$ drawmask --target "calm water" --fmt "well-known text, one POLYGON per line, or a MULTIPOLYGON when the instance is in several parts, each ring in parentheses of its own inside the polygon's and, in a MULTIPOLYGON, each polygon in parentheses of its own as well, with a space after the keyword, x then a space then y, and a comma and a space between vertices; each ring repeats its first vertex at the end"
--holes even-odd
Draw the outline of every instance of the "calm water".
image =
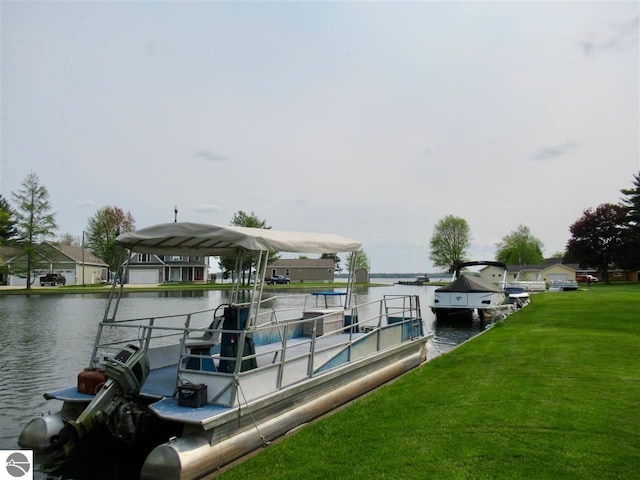
MULTIPOLYGON (((43 392, 76 384, 77 373, 88 365, 94 338, 106 304, 106 297, 102 295, 33 295, 28 296, 19 295, 0 297, 0 372, 0 449, 18 449, 17 439, 23 426, 32 418, 47 410, 57 411, 62 403, 57 401, 47 401, 42 397, 43 392)), ((227 292, 208 291, 200 292, 130 293, 121 303, 118 317, 125 318, 171 314, 211 308, 228 301, 227 292)), ((433 287, 388 285, 383 287, 359 288, 356 292, 358 304, 376 299, 385 294, 419 294, 427 331, 435 332, 434 353, 443 353, 483 330, 479 323, 464 327, 441 327, 435 325, 435 319, 428 307, 433 298, 433 287)), ((51 475, 36 471, 35 478, 41 479, 102 478, 107 479, 126 478, 126 474, 118 471, 115 464, 116 470, 86 477, 81 473, 51 475)), ((292 296, 282 301, 302 304, 307 294, 292 291, 292 296)), ((278 295, 284 293, 279 288, 278 295)))

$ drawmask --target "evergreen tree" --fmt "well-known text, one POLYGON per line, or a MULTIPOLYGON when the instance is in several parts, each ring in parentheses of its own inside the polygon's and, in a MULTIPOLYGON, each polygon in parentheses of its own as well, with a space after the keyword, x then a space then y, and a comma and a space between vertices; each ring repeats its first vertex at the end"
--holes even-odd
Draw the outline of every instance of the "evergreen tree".
POLYGON ((15 239, 16 233, 16 225, 15 214, 7 200, 0 195, 0 246, 9 245, 15 239))
POLYGON ((43 240, 52 236, 56 228, 55 216, 52 212, 47 188, 39 183, 39 178, 34 172, 30 172, 23 181, 19 190, 11 193, 16 204, 15 208, 17 244, 21 249, 26 258, 26 265, 21 273, 27 277, 27 289, 31 288, 32 280, 31 276, 34 265, 35 247, 43 240))
POLYGON ((616 264, 620 267, 626 270, 635 270, 640 268, 640 172, 633 178, 633 187, 628 189, 620 189, 625 196, 622 200, 622 204, 626 210, 625 220, 622 231, 622 247, 619 253, 616 257, 616 264))

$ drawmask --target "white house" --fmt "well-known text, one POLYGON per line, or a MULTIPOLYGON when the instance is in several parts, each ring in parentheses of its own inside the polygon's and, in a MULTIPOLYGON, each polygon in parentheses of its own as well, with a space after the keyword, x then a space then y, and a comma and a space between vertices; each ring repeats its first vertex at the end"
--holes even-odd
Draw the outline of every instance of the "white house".
POLYGON ((156 284, 172 282, 193 282, 191 283, 204 282, 207 280, 208 265, 208 257, 194 256, 156 255, 141 253, 133 253, 129 260, 129 272, 126 282, 132 284, 156 284))

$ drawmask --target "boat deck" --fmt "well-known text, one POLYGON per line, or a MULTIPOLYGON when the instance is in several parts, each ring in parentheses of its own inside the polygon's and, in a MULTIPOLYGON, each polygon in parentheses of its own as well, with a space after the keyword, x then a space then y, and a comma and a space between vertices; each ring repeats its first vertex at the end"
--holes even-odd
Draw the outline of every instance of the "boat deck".
POLYGON ((218 415, 232 410, 233 407, 221 406, 208 403, 199 407, 192 407, 180 406, 177 399, 172 397, 167 397, 152 404, 152 411, 162 418, 183 423, 191 423, 200 424, 218 415))
MULTIPOLYGON (((164 397, 172 397, 175 389, 177 374, 177 364, 149 371, 149 375, 140 392, 144 396, 160 399, 164 397)), ((76 386, 74 386, 50 392, 44 394, 45 398, 71 402, 89 402, 93 400, 96 395, 79 393, 76 386)))
MULTIPOLYGON (((187 407, 179 407, 177 401, 174 397, 178 377, 177 364, 151 370, 140 392, 141 395, 160 400, 154 403, 154 407, 167 413, 184 413, 189 417, 200 417, 204 414, 206 419, 229 408, 209 405, 195 409, 187 407), (199 410, 202 414, 194 415, 190 410, 199 410)), ((72 386, 43 394, 48 399, 55 399, 68 402, 91 402, 96 395, 79 393, 76 386, 72 386)), ((346 333, 317 337, 315 346, 316 350, 333 346, 348 342, 351 337, 352 342, 366 333, 346 333)), ((310 351, 310 338, 306 337, 287 339, 287 348, 286 352, 288 358, 304 355, 310 351)), ((280 357, 273 355, 265 355, 268 351, 273 351, 276 345, 281 346, 281 342, 256 346, 256 353, 259 367, 278 361, 280 357)))

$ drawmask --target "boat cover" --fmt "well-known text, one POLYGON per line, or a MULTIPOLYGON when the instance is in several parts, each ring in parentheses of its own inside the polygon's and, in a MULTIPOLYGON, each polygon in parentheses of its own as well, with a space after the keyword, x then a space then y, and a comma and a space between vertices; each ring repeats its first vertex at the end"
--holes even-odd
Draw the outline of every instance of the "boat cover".
POLYGON ((501 288, 487 281, 480 278, 461 275, 454 281, 446 285, 435 290, 437 292, 502 292, 501 288))
POLYGON ((215 256, 235 254, 238 250, 247 252, 270 251, 310 253, 341 253, 361 250, 361 242, 353 239, 323 233, 283 231, 268 229, 182 222, 173 222, 151 226, 132 232, 119 235, 115 241, 116 245, 143 253, 161 253, 169 255, 190 255, 215 256))

